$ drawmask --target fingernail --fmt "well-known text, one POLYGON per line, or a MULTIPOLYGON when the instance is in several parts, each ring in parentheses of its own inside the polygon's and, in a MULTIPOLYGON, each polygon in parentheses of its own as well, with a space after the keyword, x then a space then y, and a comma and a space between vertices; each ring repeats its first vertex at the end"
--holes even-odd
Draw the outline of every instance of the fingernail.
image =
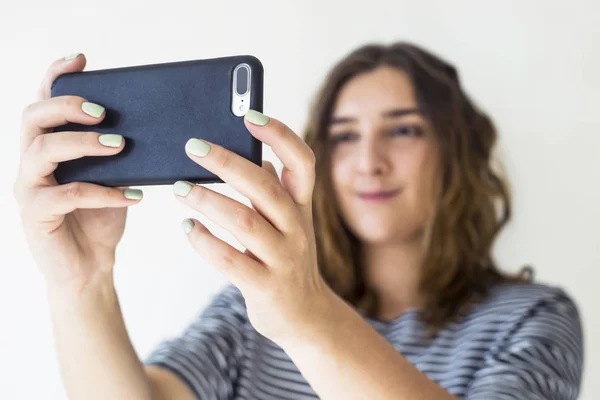
POLYGON ((105 108, 97 104, 89 102, 84 102, 81 107, 84 113, 85 113, 93 117, 98 118, 104 113, 105 109, 105 108))
POLYGON ((123 136, 116 134, 101 134, 99 137, 99 142, 103 145, 109 147, 120 147, 123 141, 123 136))
POLYGON ((200 157, 204 157, 210 152, 211 146, 203 140, 193 138, 187 141, 185 148, 188 152, 196 156, 200 157))
POLYGON ((250 109, 245 115, 245 119, 251 123, 256 125, 263 126, 267 124, 270 120, 271 119, 267 116, 255 110, 250 109))
POLYGON ((127 189, 124 191, 124 195, 127 199, 136 200, 140 200, 143 198, 143 194, 142 190, 136 189, 127 189))
POLYGON ((76 58, 80 55, 82 54, 80 53, 74 53, 69 55, 63 58, 67 61, 72 60, 76 58))
POLYGON ((173 186, 173 190, 176 195, 184 197, 188 195, 192 189, 192 185, 187 182, 183 181, 177 181, 173 186))
POLYGON ((193 228, 194 227, 194 223, 193 220, 189 219, 184 219, 186 220, 183 220, 181 225, 183 230, 186 234, 189 234, 193 228))

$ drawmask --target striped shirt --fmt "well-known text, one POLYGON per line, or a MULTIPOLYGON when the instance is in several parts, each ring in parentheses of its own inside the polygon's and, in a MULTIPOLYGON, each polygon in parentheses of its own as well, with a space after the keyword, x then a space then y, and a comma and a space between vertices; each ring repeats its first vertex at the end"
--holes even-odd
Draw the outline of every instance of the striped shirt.
MULTIPOLYGON (((418 369, 455 396, 472 400, 520 399, 535 400, 564 400, 577 398, 582 375, 583 353, 582 329, 577 308, 571 299, 560 289, 537 284, 506 284, 496 286, 484 300, 470 308, 469 312, 448 324, 433 338, 429 338, 417 310, 410 310, 389 323, 369 318, 365 319, 418 369)), ((179 336, 165 339, 146 357, 143 364, 160 366, 176 374, 192 391, 199 400, 240 400, 306 400, 319 398, 292 361, 280 347, 257 332, 248 320, 244 300, 238 289, 227 285, 179 336)), ((339 332, 345 336, 351 332, 339 332)))

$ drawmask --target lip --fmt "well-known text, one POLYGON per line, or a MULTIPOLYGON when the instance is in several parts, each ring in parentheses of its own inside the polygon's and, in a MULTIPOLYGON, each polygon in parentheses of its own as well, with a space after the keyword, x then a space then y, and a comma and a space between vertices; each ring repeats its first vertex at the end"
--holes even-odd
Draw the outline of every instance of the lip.
POLYGON ((366 201, 385 201, 390 199, 394 197, 399 193, 400 193, 400 189, 394 189, 396 190, 382 191, 358 192, 358 197, 366 201))

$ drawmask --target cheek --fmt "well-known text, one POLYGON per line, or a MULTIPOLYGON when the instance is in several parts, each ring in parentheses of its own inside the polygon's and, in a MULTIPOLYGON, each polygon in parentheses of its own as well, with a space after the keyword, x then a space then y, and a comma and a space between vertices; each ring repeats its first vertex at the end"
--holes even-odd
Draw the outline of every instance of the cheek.
POLYGON ((334 191, 337 193, 341 192, 342 188, 347 185, 351 179, 351 174, 352 170, 351 165, 348 161, 348 159, 339 156, 333 155, 331 159, 331 179, 334 191))
POLYGON ((434 188, 439 169, 439 156, 436 148, 425 147, 419 152, 414 153, 415 157, 410 166, 407 166, 407 173, 411 177, 413 190, 412 191, 413 201, 418 202, 417 206, 425 210, 430 206, 433 200, 434 188))
POLYGON ((353 196, 351 196, 351 190, 353 182, 353 172, 352 163, 347 160, 349 159, 340 159, 332 159, 331 176, 331 181, 332 189, 336 204, 339 212, 343 215, 345 219, 351 218, 355 211, 355 205, 353 201, 353 196))

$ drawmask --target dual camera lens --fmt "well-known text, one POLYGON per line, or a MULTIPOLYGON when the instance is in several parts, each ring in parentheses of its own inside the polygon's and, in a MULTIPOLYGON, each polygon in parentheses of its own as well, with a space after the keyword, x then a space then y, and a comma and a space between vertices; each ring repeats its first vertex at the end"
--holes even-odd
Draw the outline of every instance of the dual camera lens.
POLYGON ((249 76, 250 72, 249 68, 245 65, 241 65, 236 69, 235 76, 235 80, 236 82, 235 87, 237 95, 242 96, 248 92, 249 88, 249 76))

